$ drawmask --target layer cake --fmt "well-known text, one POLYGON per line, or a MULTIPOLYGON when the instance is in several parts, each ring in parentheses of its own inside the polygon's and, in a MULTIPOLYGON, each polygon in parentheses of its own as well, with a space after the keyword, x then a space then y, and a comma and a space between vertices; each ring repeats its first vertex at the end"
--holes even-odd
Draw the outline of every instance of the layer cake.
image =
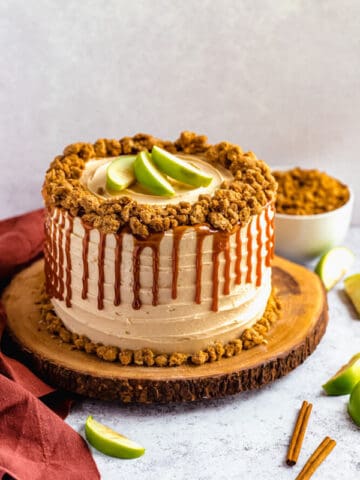
POLYGON ((269 329, 279 307, 271 294, 271 261, 274 250, 274 205, 276 183, 268 167, 251 152, 244 153, 240 147, 226 142, 209 146, 206 137, 184 131, 176 142, 167 142, 142 134, 117 140, 99 140, 94 144, 77 143, 65 148, 63 155, 56 157, 46 175, 43 192, 47 210, 45 252, 46 294, 49 302, 43 311, 49 330, 77 346, 106 360, 153 366, 177 365, 186 361, 201 363, 237 353, 264 340, 263 331, 269 329), (171 198, 155 195, 136 183, 120 193, 109 192, 106 187, 106 173, 108 165, 119 156, 152 149, 155 144, 212 176, 210 186, 194 188, 172 180, 175 192, 171 198))

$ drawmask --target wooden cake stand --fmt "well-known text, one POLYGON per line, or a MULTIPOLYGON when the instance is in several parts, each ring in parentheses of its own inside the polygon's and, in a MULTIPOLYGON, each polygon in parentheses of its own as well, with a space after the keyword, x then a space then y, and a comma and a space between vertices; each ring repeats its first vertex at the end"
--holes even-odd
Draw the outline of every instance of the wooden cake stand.
POLYGON ((3 300, 8 317, 7 332, 4 342, 11 343, 14 353, 27 362, 31 369, 51 385, 86 396, 106 400, 115 400, 119 402, 159 403, 192 401, 219 397, 261 387, 285 375, 302 363, 314 350, 325 332, 328 320, 326 294, 318 277, 303 267, 276 256, 273 266, 273 282, 282 305, 281 316, 268 333, 268 344, 255 347, 236 356, 198 366, 187 365, 169 368, 128 366, 102 361, 98 357, 76 350, 70 345, 50 336, 44 328, 39 326, 39 307, 35 302, 43 283, 43 260, 38 261, 18 274, 4 293, 3 300))

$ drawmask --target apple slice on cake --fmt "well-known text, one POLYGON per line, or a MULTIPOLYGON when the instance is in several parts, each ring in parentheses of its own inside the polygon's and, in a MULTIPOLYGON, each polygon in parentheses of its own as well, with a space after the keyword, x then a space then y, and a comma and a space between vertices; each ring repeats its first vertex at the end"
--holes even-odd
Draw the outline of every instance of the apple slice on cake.
POLYGON ((138 154, 134 163, 134 170, 136 178, 139 183, 145 187, 152 193, 156 195, 169 196, 173 196, 175 193, 173 186, 168 182, 161 172, 157 170, 153 162, 150 153, 143 151, 138 154))
POLYGON ((125 155, 119 157, 111 162, 107 167, 106 174, 106 188, 110 191, 118 192, 125 189, 129 186, 136 181, 134 170, 134 163, 136 159, 136 155, 125 155))
POLYGON ((200 170, 189 163, 181 159, 161 148, 154 146, 152 150, 152 159, 155 165, 163 172, 170 177, 183 183, 197 187, 205 187, 211 184, 212 178, 211 176, 207 175, 200 170))

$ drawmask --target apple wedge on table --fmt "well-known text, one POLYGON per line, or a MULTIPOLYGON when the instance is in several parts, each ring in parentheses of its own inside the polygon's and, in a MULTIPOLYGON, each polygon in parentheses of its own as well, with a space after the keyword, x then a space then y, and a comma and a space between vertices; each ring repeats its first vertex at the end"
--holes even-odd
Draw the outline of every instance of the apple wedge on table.
POLYGON ((90 415, 87 419, 85 425, 85 432, 86 438, 92 446, 104 454, 115 457, 128 459, 140 457, 145 453, 145 449, 140 445, 97 421, 90 415))
POLYGON ((348 271, 354 261, 355 257, 352 251, 345 247, 334 247, 324 254, 323 254, 315 268, 315 273, 317 273, 322 281, 327 291, 331 290, 348 271))
POLYGON ((345 395, 351 393, 354 387, 360 380, 360 353, 358 353, 352 357, 349 362, 345 365, 331 378, 322 386, 328 395, 345 395))
POLYGON ((348 405, 348 411, 352 419, 356 425, 360 427, 360 381, 359 381, 352 391, 350 397, 350 399, 348 405))
POLYGON ((345 292, 346 292, 353 304, 360 318, 360 274, 358 273, 345 278, 344 283, 345 292))

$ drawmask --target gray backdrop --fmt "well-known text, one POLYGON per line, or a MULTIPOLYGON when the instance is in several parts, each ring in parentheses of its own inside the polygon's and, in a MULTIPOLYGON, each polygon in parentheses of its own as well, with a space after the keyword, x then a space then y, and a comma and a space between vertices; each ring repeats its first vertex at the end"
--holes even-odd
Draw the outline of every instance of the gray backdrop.
POLYGON ((360 2, 356 0, 326 1, 272 0, 254 1, 212 0, 128 0, 0 0, 0 142, 1 148, 0 218, 41 206, 40 189, 44 173, 50 161, 67 144, 78 140, 93 141, 100 137, 120 137, 142 131, 173 140, 183 128, 207 134, 212 142, 227 139, 254 151, 272 165, 297 165, 324 169, 354 186, 358 198, 353 223, 360 223, 360 164, 358 158, 360 143, 360 2))

